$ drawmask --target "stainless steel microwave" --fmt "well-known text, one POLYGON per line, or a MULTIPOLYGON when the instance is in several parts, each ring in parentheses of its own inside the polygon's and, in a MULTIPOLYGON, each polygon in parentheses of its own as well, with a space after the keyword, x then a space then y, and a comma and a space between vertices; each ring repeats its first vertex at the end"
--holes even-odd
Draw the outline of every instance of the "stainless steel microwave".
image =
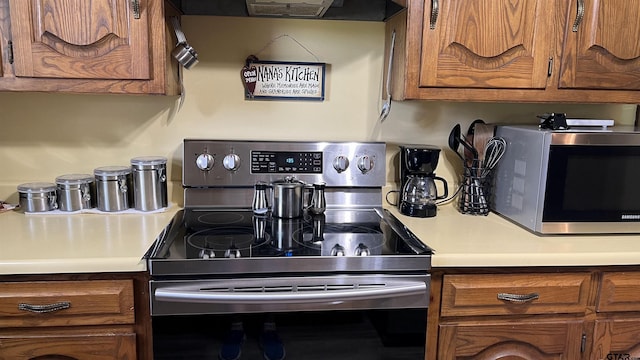
POLYGON ((566 130, 543 130, 535 126, 497 126, 496 135, 504 138, 507 143, 506 152, 493 173, 493 197, 491 203, 492 210, 510 220, 534 232, 542 234, 573 234, 640 233, 640 134, 631 127, 602 130, 585 130, 573 128, 566 130))

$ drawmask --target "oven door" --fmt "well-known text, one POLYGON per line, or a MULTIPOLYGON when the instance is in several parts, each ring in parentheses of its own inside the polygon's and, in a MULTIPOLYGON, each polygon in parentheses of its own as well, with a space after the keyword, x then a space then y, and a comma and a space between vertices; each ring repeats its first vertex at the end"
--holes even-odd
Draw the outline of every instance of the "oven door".
POLYGON ((242 349, 242 359, 261 359, 260 334, 265 321, 275 322, 278 334, 284 345, 287 359, 423 359, 425 353, 427 312, 429 292, 429 275, 354 275, 295 277, 189 281, 151 281, 154 359, 215 359, 233 323, 243 322, 246 336, 242 349))

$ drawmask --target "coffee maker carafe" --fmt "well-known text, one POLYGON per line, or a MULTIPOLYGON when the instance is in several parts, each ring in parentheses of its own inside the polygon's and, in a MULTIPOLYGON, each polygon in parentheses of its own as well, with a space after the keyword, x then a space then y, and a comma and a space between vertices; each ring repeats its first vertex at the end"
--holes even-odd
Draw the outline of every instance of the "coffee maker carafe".
POLYGON ((399 209, 402 214, 414 217, 432 217, 436 215, 437 211, 436 200, 445 199, 448 195, 448 184, 444 179, 435 175, 435 169, 438 163, 440 150, 438 147, 427 145, 400 145, 399 167, 401 184, 400 200, 398 204, 399 209), (443 185, 443 189, 444 193, 439 195, 436 186, 436 181, 440 181, 443 185))

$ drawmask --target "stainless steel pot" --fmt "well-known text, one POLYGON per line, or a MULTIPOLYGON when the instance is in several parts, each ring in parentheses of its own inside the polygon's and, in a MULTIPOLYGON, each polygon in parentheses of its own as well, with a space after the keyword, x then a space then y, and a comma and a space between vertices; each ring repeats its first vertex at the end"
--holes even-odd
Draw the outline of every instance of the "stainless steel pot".
POLYGON ((57 209, 56 184, 45 182, 35 182, 33 183, 26 183, 18 185, 17 189, 19 193, 19 202, 20 208, 27 212, 45 212, 57 209))
POLYGON ((70 174, 58 176, 56 179, 58 202, 59 208, 62 211, 76 211, 95 207, 95 188, 94 177, 88 174, 70 174))

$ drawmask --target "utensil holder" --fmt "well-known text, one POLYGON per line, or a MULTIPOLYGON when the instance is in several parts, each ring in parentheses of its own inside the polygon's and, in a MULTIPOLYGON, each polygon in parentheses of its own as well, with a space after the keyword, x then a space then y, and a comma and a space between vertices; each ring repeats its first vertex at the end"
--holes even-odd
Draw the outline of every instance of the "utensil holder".
POLYGON ((486 216, 489 212, 491 195, 491 176, 490 171, 477 166, 477 162, 473 162, 475 166, 467 166, 465 163, 462 181, 462 187, 459 196, 459 211, 464 214, 478 215, 482 215, 486 216))

